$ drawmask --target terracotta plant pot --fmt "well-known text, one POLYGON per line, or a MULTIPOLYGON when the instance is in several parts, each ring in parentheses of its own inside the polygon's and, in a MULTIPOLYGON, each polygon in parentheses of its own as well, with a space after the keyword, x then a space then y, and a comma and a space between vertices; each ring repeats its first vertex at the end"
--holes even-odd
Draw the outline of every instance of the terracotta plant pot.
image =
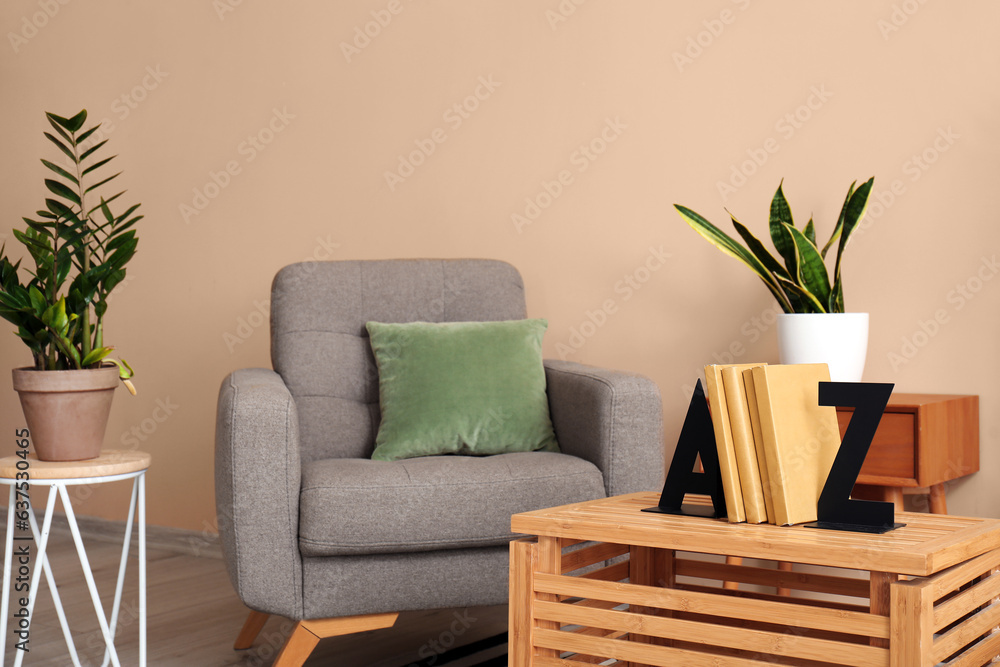
POLYGON ((12 369, 13 385, 19 396, 35 453, 42 461, 74 461, 95 458, 100 455, 115 388, 119 382, 119 371, 115 365, 95 369, 54 371, 40 371, 30 368, 12 369))

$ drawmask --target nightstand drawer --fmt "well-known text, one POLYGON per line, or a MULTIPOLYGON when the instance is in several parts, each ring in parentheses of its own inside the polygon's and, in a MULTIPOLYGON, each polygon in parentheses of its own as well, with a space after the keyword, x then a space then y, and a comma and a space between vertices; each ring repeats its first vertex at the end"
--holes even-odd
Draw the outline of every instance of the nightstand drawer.
MULTIPOLYGON (((976 472, 979 468, 979 409, 978 395, 907 394, 892 394, 884 413, 857 481, 858 484, 892 487, 929 487, 976 472)), ((842 436, 853 412, 853 408, 837 408, 842 436)))
MULTIPOLYGON (((912 480, 912 485, 916 486, 917 467, 916 456, 916 421, 914 413, 894 413, 886 412, 882 418, 858 479, 858 483, 871 483, 875 480, 867 480, 865 476, 889 477, 899 480, 912 480)), ((842 436, 846 430, 853 411, 837 411, 842 436)))

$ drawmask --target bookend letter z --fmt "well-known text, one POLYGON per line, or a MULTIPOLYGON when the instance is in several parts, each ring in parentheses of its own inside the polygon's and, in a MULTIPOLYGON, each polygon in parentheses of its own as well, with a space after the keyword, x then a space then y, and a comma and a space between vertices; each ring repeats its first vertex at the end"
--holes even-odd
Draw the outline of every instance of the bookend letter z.
POLYGON ((817 528, 858 532, 884 533, 904 525, 894 522, 894 504, 889 502, 850 499, 851 494, 894 386, 890 383, 819 382, 819 404, 825 406, 854 407, 854 411, 818 501, 816 522, 805 525, 817 528))
POLYGON ((641 511, 715 518, 723 518, 727 516, 713 426, 703 386, 698 379, 679 437, 658 505, 641 511), (709 495, 712 500, 712 507, 682 503, 687 493, 709 495), (700 455, 703 472, 696 472, 694 468, 696 459, 700 455))

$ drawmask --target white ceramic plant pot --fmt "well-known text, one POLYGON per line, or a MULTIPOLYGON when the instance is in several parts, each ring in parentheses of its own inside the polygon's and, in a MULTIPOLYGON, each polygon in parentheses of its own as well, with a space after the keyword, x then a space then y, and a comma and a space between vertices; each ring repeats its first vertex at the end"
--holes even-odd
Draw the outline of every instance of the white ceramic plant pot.
POLYGON ((816 363, 828 363, 832 381, 849 382, 861 382, 865 364, 868 340, 869 313, 824 313, 820 314, 778 314, 777 327, 780 363, 785 364, 816 363))

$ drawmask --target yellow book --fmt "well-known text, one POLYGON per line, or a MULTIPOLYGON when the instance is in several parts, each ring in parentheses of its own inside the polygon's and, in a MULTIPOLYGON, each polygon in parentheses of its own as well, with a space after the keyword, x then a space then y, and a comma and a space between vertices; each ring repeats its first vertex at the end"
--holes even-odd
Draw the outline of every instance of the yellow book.
MULTIPOLYGON (((705 367, 706 385, 706 392, 709 402, 719 459, 724 494, 729 522, 742 522, 747 521, 733 442, 729 415, 722 377, 722 371, 727 365, 709 365, 705 367)), ((739 364, 731 366, 743 369, 751 368, 754 364, 739 364)))
POLYGON ((775 523, 775 516, 764 447, 762 437, 758 407, 752 372, 752 368, 742 372, 743 376, 755 453, 757 459, 766 514, 769 523, 775 523))
POLYGON ((739 476, 747 523, 764 523, 768 521, 761 479, 752 430, 743 373, 750 369, 742 369, 736 366, 724 366, 721 371, 729 416, 734 450, 739 476))
POLYGON ((841 441, 835 407, 818 405, 818 382, 831 380, 827 364, 764 365, 752 370, 776 523, 783 526, 816 520, 818 499, 837 453, 841 441))

